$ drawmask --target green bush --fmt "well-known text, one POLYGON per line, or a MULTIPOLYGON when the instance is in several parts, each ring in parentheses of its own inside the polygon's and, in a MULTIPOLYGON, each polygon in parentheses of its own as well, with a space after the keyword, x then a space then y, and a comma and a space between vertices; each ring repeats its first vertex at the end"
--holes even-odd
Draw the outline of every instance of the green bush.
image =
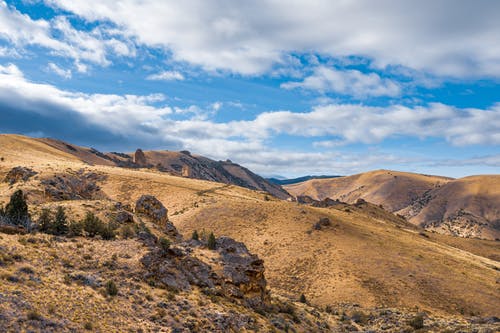
POLYGON ((304 294, 301 294, 299 300, 299 302, 303 303, 307 303, 307 302, 306 298, 304 294))
POLYGON ((55 235, 64 235, 68 233, 68 224, 66 215, 64 210, 63 207, 59 206, 56 211, 54 222, 51 229, 51 233, 55 235))
POLYGON ((159 245, 161 249, 165 252, 167 252, 169 250, 171 243, 167 238, 161 237, 159 240, 159 245))
POLYGON ((83 230, 84 230, 87 236, 92 238, 96 236, 100 233, 104 226, 103 222, 93 213, 91 212, 87 212, 85 217, 82 222, 83 226, 83 230))
POLYGON ((83 235, 83 225, 81 221, 72 221, 68 226, 68 235, 72 237, 81 236, 83 235))
POLYGON ((39 231, 46 233, 50 233, 53 222, 52 214, 49 208, 44 208, 41 213, 37 221, 39 231))
POLYGON ((214 235, 213 232, 211 232, 208 238, 207 245, 208 248, 212 250, 215 250, 216 248, 216 240, 214 235))
POLYGON ((108 280, 105 285, 106 293, 110 296, 116 296, 118 293, 118 289, 114 281, 110 280, 108 280))
POLYGON ((192 237, 190 237, 194 240, 198 241, 199 239, 199 235, 196 229, 194 232, 193 230, 192 237))

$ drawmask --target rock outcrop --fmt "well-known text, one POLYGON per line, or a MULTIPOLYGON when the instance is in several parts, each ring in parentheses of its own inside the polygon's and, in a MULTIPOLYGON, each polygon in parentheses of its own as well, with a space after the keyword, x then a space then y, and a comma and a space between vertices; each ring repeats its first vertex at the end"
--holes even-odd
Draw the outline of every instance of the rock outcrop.
POLYGON ((40 182, 44 187, 44 192, 45 196, 54 201, 73 200, 95 200, 106 199, 107 197, 100 187, 97 182, 105 179, 106 178, 93 172, 89 173, 84 173, 82 170, 74 174, 58 174, 52 177, 44 179, 40 182))
POLYGON ((22 181, 26 181, 30 179, 30 178, 38 173, 31 169, 26 167, 18 166, 19 167, 15 167, 8 172, 4 180, 6 182, 12 185, 17 182, 22 181))
POLYGON ((178 244, 166 251, 156 247, 140 260, 147 270, 145 278, 149 281, 153 280, 167 288, 177 290, 189 290, 194 286, 202 288, 205 293, 222 296, 237 300, 243 305, 253 308, 263 307, 269 301, 269 294, 266 288, 268 283, 265 278, 263 261, 255 255, 250 253, 244 244, 227 237, 221 237, 216 240, 217 247, 215 251, 218 255, 208 260, 206 256, 199 255, 200 251, 207 251, 200 242, 184 242, 178 244))

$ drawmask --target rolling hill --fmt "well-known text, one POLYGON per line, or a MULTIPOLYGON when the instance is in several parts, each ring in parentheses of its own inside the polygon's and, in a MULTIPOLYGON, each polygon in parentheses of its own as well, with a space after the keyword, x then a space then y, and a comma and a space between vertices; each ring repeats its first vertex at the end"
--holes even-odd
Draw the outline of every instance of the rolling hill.
MULTIPOLYGON (((124 168, 109 164, 84 162, 81 157, 38 140, 15 136, 1 136, 0 180, 4 178, 12 168, 20 166, 32 169, 37 174, 14 183, 0 182, 0 203, 6 203, 14 190, 21 189, 26 193, 31 215, 38 217, 42 208, 64 207, 70 219, 81 219, 87 209, 106 221, 118 207, 131 207, 142 194, 154 195, 166 206, 170 220, 187 239, 195 230, 202 234, 213 231, 217 236, 226 235, 245 243, 250 250, 264 260, 265 272, 271 294, 291 300, 298 300, 301 293, 319 311, 328 306, 330 325, 343 325, 342 312, 350 316, 355 311, 373 314, 373 326, 377 321, 377 309, 393 309, 383 313, 403 314, 418 310, 428 313, 428 322, 440 321, 445 326, 451 321, 467 326, 469 316, 500 316, 498 287, 500 250, 498 242, 454 237, 429 233, 375 206, 367 204, 343 204, 328 208, 314 207, 269 197, 263 193, 235 185, 175 176, 154 168, 124 168), (88 181, 93 186, 82 186, 90 191, 77 192, 81 197, 51 197, 46 189, 61 180, 63 185, 88 181)), ((92 253, 100 256, 101 248, 106 258, 120 250, 129 255, 119 260, 136 271, 140 266, 134 253, 144 253, 134 241, 121 240, 92 245, 92 241, 83 240, 85 249, 95 248, 92 253)), ((82 250, 71 242, 54 245, 41 239, 33 263, 42 262, 49 264, 52 252, 60 257, 77 256, 82 250), (49 246, 45 255, 45 241, 49 246)), ((76 318, 84 305, 78 299, 89 297, 86 290, 61 287, 65 292, 58 296, 63 307, 74 301, 76 305, 66 311, 76 318)), ((32 293, 30 285, 8 282, 9 288, 22 291, 36 302, 43 302, 32 293)), ((437 177, 413 176, 423 184, 447 184, 453 180, 437 177)), ((121 311, 125 317, 134 308, 125 295, 119 298, 124 305, 121 311)), ((14 246, 18 241, 17 236, 2 236, 0 246, 14 246)), ((162 293, 150 286, 140 285, 157 302, 162 293)), ((44 302, 57 296, 45 290, 38 292, 45 297, 44 302)), ((61 278, 72 268, 62 265, 57 272, 61 278)), ((103 308, 115 305, 97 299, 95 306, 103 308)), ((82 187, 60 186, 59 190, 75 191, 82 187)), ((21 249, 28 252, 30 242, 21 249)), ((427 189, 417 187, 417 194, 427 189)), ((181 294, 178 299, 192 296, 181 294)), ((37 288, 49 288, 44 283, 37 288)), ((308 317, 300 317, 305 324, 308 317)), ((88 156, 96 161, 98 157, 88 156)))
POLYGON ((326 198, 337 199, 349 203, 355 203, 359 198, 384 207, 388 211, 405 216, 412 223, 433 230, 458 236, 492 239, 500 238, 500 175, 490 175, 474 176, 458 179, 384 170, 380 170, 341 178, 312 180, 297 184, 285 186, 286 190, 294 196, 308 196, 316 200, 322 200, 326 198))

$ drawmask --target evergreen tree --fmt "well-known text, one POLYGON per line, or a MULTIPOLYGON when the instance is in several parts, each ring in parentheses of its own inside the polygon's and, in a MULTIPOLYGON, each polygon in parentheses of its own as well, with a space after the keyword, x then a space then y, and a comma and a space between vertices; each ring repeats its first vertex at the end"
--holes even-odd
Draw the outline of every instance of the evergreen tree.
POLYGON ((195 230, 192 234, 192 239, 197 241, 199 240, 199 236, 197 230, 195 230))
POLYGON ((29 218, 28 207, 23 194, 22 190, 18 190, 11 196, 10 200, 5 209, 5 216, 9 219, 11 223, 18 225, 24 225, 29 218))
POLYGON ((41 232, 48 233, 52 233, 51 230, 53 222, 52 217, 51 211, 47 208, 43 208, 41 214, 38 219, 37 224, 38 222, 38 227, 41 232))
POLYGON ((91 212, 87 212, 85 217, 83 221, 83 228, 86 233, 88 237, 94 237, 99 234, 101 234, 101 232, 104 227, 103 223, 95 214, 91 212))
POLYGON ((207 245, 209 249, 214 250, 216 249, 216 240, 214 235, 213 232, 211 232, 208 238, 207 245))
POLYGON ((63 235, 67 233, 68 231, 68 224, 66 215, 64 209, 60 205, 57 209, 52 229, 52 234, 57 235, 63 235))

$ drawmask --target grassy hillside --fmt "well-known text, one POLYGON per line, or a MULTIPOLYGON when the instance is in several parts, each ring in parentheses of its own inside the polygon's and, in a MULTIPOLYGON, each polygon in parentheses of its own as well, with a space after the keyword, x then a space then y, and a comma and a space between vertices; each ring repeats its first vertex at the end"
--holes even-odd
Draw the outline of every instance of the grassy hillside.
MULTIPOLYGON (((22 137, 1 136, 0 180, 15 166, 29 166, 38 173, 28 180, 12 184, 0 182, 0 203, 5 203, 16 188, 26 191, 32 215, 37 216, 43 207, 65 206, 70 218, 81 218, 85 210, 92 210, 104 219, 117 202, 132 205, 143 194, 153 194, 167 207, 170 219, 186 238, 195 230, 213 231, 217 236, 227 235, 245 243, 250 250, 264 259, 267 280, 272 294, 297 301, 302 293, 312 305, 340 309, 337 316, 323 318, 332 325, 341 322, 341 315, 347 304, 358 304, 364 312, 383 307, 429 312, 432 316, 463 319, 470 316, 500 316, 499 269, 500 243, 492 241, 457 238, 425 232, 421 229, 373 211, 371 207, 342 205, 337 208, 317 208, 276 199, 259 192, 232 185, 172 176, 155 170, 121 168, 103 165, 89 165, 78 160, 75 156, 22 137), (58 174, 78 174, 78 170, 103 176, 96 181, 104 196, 98 199, 54 201, 46 195, 41 182, 58 174), (329 225, 314 226, 323 218, 329 218, 329 225)), ((143 253, 134 239, 91 244, 85 240, 75 242, 57 242, 49 246, 43 241, 29 242, 20 249, 22 256, 28 258, 24 263, 35 267, 36 276, 46 276, 52 261, 57 264, 52 277, 49 273, 41 286, 22 285, 22 294, 34 304, 61 296, 61 302, 54 311, 59 314, 71 303, 80 302, 71 311, 82 325, 93 318, 87 304, 106 312, 102 319, 118 315, 117 321, 130 321, 122 327, 131 327, 146 314, 148 307, 138 309, 132 304, 118 305, 131 297, 128 290, 139 290, 149 308, 163 297, 165 293, 135 282, 127 275, 135 270, 137 257, 143 253), (105 297, 90 301, 88 297, 96 297, 94 291, 64 287, 64 257, 75 257, 80 268, 82 258, 91 248, 102 264, 114 253, 118 254, 120 269, 115 272, 102 271, 103 276, 124 279, 121 283, 126 292, 121 295, 120 302, 107 302, 105 297), (49 290, 51 278, 62 291, 55 294, 49 290), (38 294, 33 293, 38 287, 44 289, 38 294), (152 297, 151 301, 146 299, 148 292, 152 297)), ((1 236, 0 245, 12 249, 22 236, 1 236)), ((2 292, 11 294, 20 284, 2 284, 2 292)), ((256 320, 263 328, 270 322, 257 314, 256 320)), ((11 275, 20 268, 21 263, 7 269, 11 275)), ((432 176, 428 182, 449 180, 432 176)), ((180 295, 179 301, 195 296, 180 295)), ((105 330, 104 322, 99 319, 98 326, 105 330)), ((220 311, 230 311, 226 304, 220 311)), ((193 307, 198 298, 192 298, 193 307)), ((201 296, 202 303, 209 301, 201 296)), ((237 308, 243 313, 248 310, 237 308)))

